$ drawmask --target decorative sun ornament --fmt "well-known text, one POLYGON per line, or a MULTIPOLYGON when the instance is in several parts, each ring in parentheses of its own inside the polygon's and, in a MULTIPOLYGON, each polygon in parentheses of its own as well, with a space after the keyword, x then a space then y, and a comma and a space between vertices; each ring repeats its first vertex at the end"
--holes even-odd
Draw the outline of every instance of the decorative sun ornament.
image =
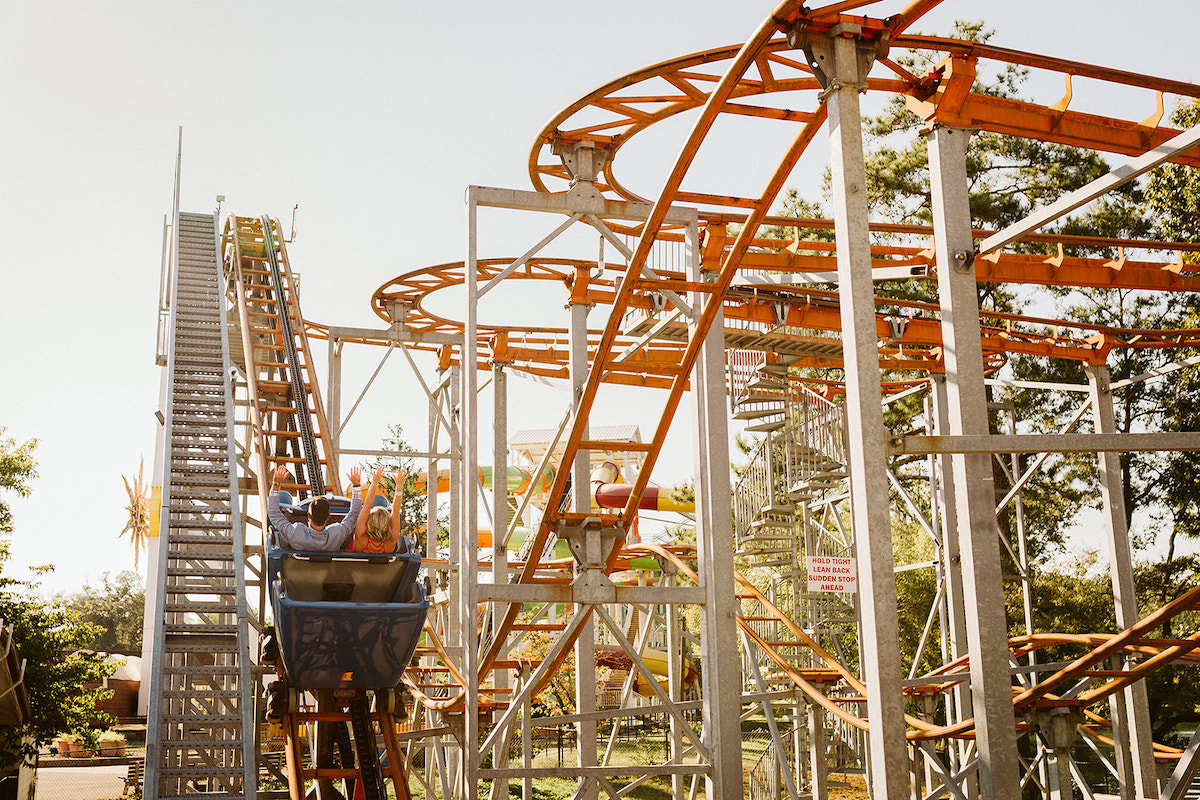
POLYGON ((122 477, 130 502, 126 507, 129 517, 119 536, 124 537, 127 532, 134 552, 134 562, 135 570, 138 568, 140 553, 146 546, 146 539, 150 532, 150 495, 143 479, 143 460, 140 458, 137 476, 132 485, 127 477, 122 477))

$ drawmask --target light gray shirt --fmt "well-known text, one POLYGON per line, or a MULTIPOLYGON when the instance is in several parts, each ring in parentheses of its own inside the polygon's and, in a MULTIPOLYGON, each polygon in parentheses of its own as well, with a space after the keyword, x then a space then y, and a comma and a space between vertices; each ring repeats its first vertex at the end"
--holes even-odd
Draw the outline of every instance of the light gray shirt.
POLYGON ((340 522, 327 525, 323 530, 316 530, 304 523, 293 523, 288 520, 281 510, 278 490, 270 492, 268 500, 268 517, 278 536, 280 545, 288 549, 302 551, 340 551, 353 534, 357 518, 362 508, 361 487, 353 487, 349 511, 340 522))

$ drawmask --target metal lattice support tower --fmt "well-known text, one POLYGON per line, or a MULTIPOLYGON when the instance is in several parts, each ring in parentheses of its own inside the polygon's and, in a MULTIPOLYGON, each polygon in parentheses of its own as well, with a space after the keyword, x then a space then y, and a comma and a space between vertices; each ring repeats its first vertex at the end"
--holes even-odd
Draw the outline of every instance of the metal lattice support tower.
POLYGON ((181 214, 177 216, 164 418, 165 459, 160 529, 165 540, 159 551, 144 796, 157 799, 199 795, 222 800, 255 797, 255 766, 252 748, 245 746, 253 724, 245 591, 241 565, 243 542, 240 518, 232 501, 236 494, 230 360, 222 304, 222 278, 218 260, 216 218, 212 215, 181 214))

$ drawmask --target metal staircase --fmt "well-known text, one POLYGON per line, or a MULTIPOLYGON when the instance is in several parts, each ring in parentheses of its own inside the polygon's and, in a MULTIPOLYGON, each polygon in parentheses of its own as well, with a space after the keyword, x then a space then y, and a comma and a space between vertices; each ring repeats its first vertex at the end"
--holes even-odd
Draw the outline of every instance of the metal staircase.
MULTIPOLYGON (((803 386, 788 381, 788 359, 772 353, 733 351, 728 359, 732 415, 750 421, 746 431, 760 431, 764 436, 733 488, 736 555, 743 560, 741 568, 758 570, 760 588, 774 605, 802 624, 806 632, 837 649, 839 636, 854 625, 853 607, 844 596, 806 591, 806 556, 852 556, 848 543, 833 536, 818 517, 827 517, 844 491, 846 457, 842 437, 843 409, 803 386)), ((806 647, 783 645, 773 622, 760 632, 777 654, 800 667, 810 659, 806 647)), ((767 622, 760 609, 747 608, 748 620, 767 622)), ((776 667, 763 663, 764 672, 773 676, 776 667)))
POLYGON ((786 424, 789 395, 787 372, 789 363, 796 360, 789 357, 753 351, 737 350, 731 352, 729 359, 730 396, 732 418, 748 421, 746 431, 751 432, 771 432, 781 430, 786 424))
POLYGON ((148 720, 144 797, 159 800, 199 795, 220 800, 255 797, 254 749, 246 744, 253 729, 252 694, 243 567, 243 536, 237 507, 230 364, 223 305, 223 281, 218 259, 216 217, 210 214, 178 214, 175 225, 176 242, 171 279, 167 385, 163 418, 165 450, 154 638, 148 720))

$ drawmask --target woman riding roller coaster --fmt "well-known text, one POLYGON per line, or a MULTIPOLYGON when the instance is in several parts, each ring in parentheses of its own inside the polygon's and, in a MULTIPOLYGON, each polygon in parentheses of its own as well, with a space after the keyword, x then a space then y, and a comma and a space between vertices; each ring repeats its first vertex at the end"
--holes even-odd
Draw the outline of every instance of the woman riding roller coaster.
POLYGON ((349 551, 375 553, 391 553, 396 551, 400 532, 402 513, 403 489, 407 475, 403 469, 398 469, 395 475, 395 494, 390 515, 386 507, 373 505, 374 499, 383 468, 381 467, 376 470, 364 501, 366 506, 371 509, 368 514, 360 515, 356 522, 353 536, 347 547, 349 551))

